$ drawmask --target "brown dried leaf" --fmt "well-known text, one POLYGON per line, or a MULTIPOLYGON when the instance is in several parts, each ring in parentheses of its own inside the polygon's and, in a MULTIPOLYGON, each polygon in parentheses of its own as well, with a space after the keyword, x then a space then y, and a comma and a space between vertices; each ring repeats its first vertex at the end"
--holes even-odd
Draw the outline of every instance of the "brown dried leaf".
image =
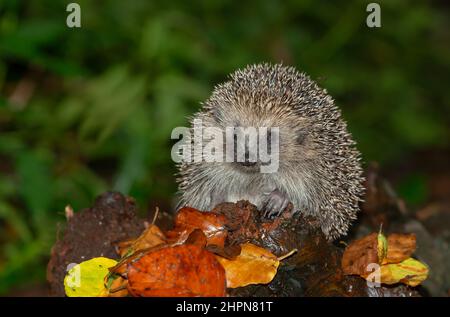
POLYGON ((202 230, 198 229, 193 230, 191 233, 188 237, 185 242, 185 244, 190 244, 198 246, 202 248, 205 248, 207 243, 207 240, 205 235, 202 230))
POLYGON ((373 233, 360 239, 354 241, 346 247, 343 255, 341 264, 344 274, 349 275, 355 274, 358 275, 363 276, 368 274, 367 269, 368 265, 372 263, 378 263, 378 242, 377 233, 373 233))
POLYGON ((416 238, 415 234, 389 234, 387 241, 387 255, 383 260, 382 264, 393 263, 398 263, 403 261, 408 258, 412 255, 416 248, 416 238))
POLYGON ((122 242, 118 244, 118 254, 122 257, 129 255, 137 251, 151 248, 158 245, 167 244, 167 240, 163 233, 157 226, 152 224, 136 239, 122 242))

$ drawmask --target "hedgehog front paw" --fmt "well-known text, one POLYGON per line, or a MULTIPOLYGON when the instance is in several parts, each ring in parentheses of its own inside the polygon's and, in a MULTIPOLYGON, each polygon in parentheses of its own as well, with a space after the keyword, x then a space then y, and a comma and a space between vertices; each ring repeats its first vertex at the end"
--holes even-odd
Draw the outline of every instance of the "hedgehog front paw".
POLYGON ((282 212, 286 209, 290 202, 286 195, 278 190, 275 190, 269 193, 268 193, 266 198, 263 202, 261 211, 262 211, 265 218, 274 218, 272 217, 280 216, 282 212))

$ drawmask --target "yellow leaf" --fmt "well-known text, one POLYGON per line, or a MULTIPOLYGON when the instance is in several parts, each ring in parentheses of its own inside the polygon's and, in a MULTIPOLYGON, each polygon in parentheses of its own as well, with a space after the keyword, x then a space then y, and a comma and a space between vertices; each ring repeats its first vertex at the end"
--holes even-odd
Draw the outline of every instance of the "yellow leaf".
POLYGON ((65 292, 68 297, 92 297, 105 296, 109 291, 105 288, 104 281, 105 277, 109 272, 108 268, 115 266, 118 263, 115 260, 103 257, 98 257, 83 262, 72 267, 68 272, 64 279, 65 292))
POLYGON ((252 284, 266 284, 272 281, 277 272, 279 261, 275 255, 264 249, 250 243, 241 244, 241 253, 233 260, 229 260, 220 256, 216 256, 218 260, 222 265, 224 267, 227 281, 227 287, 232 288, 241 287, 252 284))
POLYGON ((428 267, 419 261, 412 258, 409 258, 399 263, 382 265, 381 268, 381 283, 388 284, 394 284, 400 282, 413 287, 418 285, 427 278, 428 274, 428 267))

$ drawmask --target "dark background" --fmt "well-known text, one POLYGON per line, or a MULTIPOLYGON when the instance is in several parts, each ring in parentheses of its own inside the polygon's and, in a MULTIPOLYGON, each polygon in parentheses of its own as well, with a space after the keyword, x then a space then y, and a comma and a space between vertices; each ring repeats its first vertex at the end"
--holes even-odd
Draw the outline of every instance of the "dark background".
POLYGON ((170 133, 175 126, 187 126, 186 116, 198 109, 200 102, 207 98, 215 85, 225 80, 228 73, 247 64, 262 62, 282 62, 306 72, 331 94, 341 108, 366 163, 376 161, 409 207, 416 210, 438 203, 448 212, 450 195, 449 146, 450 81, 449 7, 447 1, 381 1, 382 28, 368 28, 365 22, 367 1, 249 1, 154 1, 142 0, 76 1, 81 7, 82 28, 70 30, 66 25, 66 6, 70 1, 24 1, 2 0, 0 4, 0 294, 23 294, 44 284, 46 262, 57 233, 57 222, 64 221, 64 207, 69 204, 76 210, 89 206, 97 195, 109 189, 117 190, 136 198, 143 216, 157 205, 170 212, 176 186, 173 175, 175 171, 170 155, 170 133))

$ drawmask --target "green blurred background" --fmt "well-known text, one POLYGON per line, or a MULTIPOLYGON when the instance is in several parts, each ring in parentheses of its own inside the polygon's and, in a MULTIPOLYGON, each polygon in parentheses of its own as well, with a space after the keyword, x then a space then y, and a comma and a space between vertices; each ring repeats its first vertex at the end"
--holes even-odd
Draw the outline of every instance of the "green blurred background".
POLYGON ((366 162, 377 160, 411 208, 419 207, 434 198, 432 175, 444 175, 444 186, 448 186, 450 87, 449 3, 445 1, 379 1, 382 11, 382 27, 371 29, 365 25, 367 1, 253 1, 156 1, 142 0, 76 1, 81 7, 82 28, 69 30, 66 23, 68 1, 0 0, 0 294, 7 294, 15 290, 43 284, 49 251, 56 237, 57 221, 64 221, 64 207, 69 203, 77 210, 89 206, 97 195, 109 189, 117 190, 136 198, 143 215, 156 204, 170 210, 176 186, 173 175, 175 171, 170 155, 170 132, 176 126, 187 126, 186 116, 198 109, 200 102, 206 99, 215 85, 224 80, 227 74, 250 63, 281 61, 306 72, 328 90, 342 109, 366 162))

